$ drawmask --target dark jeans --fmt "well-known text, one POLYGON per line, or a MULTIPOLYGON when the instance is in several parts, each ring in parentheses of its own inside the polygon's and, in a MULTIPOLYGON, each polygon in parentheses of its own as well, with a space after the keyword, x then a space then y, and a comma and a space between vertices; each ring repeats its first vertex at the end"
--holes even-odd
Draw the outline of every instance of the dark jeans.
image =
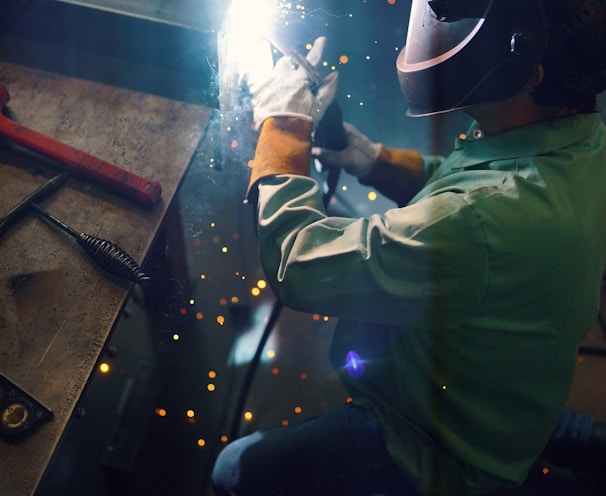
MULTIPOLYGON (((327 413, 290 426, 261 431, 237 440, 226 446, 217 459, 213 474, 213 482, 219 494, 243 496, 263 495, 314 496, 342 495, 353 496, 389 495, 400 496, 418 496, 410 482, 400 471, 387 452, 382 435, 372 415, 363 408, 350 404, 346 404, 327 413)), ((593 421, 589 418, 567 410, 561 417, 559 425, 554 431, 549 447, 557 451, 559 446, 579 445, 581 452, 586 444, 593 421)))

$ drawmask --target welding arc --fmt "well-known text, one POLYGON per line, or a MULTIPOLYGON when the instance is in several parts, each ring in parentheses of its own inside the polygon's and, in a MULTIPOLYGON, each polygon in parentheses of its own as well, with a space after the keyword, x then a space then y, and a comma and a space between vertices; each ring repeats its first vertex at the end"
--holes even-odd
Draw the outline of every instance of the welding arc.
POLYGON ((35 203, 31 206, 40 216, 73 237, 95 263, 100 267, 110 273, 133 282, 142 284, 146 283, 151 279, 140 268, 133 258, 117 245, 107 240, 84 233, 79 233, 69 226, 45 210, 39 205, 35 203))

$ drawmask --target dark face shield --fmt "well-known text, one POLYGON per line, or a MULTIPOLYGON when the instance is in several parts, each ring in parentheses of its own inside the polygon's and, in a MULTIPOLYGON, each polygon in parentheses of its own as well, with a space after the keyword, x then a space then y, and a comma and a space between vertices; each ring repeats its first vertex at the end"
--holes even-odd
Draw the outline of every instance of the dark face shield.
POLYGON ((545 28, 542 8, 540 0, 413 0, 406 45, 397 59, 397 69, 402 89, 409 102, 408 114, 412 116, 430 115, 464 108, 474 105, 504 100, 516 96, 525 88, 535 71, 545 43, 545 28))
MULTIPOLYGON (((485 6, 481 10, 479 7, 472 17, 460 17, 448 6, 448 2, 422 1, 413 2, 411 10, 407 43, 402 56, 402 65, 412 70, 424 69, 438 64, 452 57, 465 48, 478 31, 483 23, 486 14, 491 4, 491 0, 480 2, 485 6)), ((467 9, 468 15, 474 14, 472 10, 467 9)))

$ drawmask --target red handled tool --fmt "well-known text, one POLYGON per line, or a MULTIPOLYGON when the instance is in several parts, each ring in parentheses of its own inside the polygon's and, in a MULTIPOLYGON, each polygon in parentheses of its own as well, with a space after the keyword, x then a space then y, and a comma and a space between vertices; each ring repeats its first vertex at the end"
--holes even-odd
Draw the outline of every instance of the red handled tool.
MULTIPOLYGON (((91 155, 85 152, 18 124, 0 113, 0 136, 16 144, 52 159, 70 169, 112 189, 128 198, 136 201, 147 208, 156 204, 160 197, 162 190, 159 182, 141 177, 91 155)), ((10 99, 7 89, 0 83, 0 108, 4 107, 10 99)))

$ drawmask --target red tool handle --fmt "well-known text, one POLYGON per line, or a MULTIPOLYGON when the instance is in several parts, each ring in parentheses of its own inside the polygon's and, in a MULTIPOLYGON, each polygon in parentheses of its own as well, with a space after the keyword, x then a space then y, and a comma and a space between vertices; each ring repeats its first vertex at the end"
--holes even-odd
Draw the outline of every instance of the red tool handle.
POLYGON ((157 203, 161 195, 162 190, 159 182, 141 177, 91 155, 85 152, 47 136, 25 127, 5 117, 0 114, 0 135, 14 143, 52 159, 72 170, 108 187, 138 202, 146 207, 150 207, 157 203))

